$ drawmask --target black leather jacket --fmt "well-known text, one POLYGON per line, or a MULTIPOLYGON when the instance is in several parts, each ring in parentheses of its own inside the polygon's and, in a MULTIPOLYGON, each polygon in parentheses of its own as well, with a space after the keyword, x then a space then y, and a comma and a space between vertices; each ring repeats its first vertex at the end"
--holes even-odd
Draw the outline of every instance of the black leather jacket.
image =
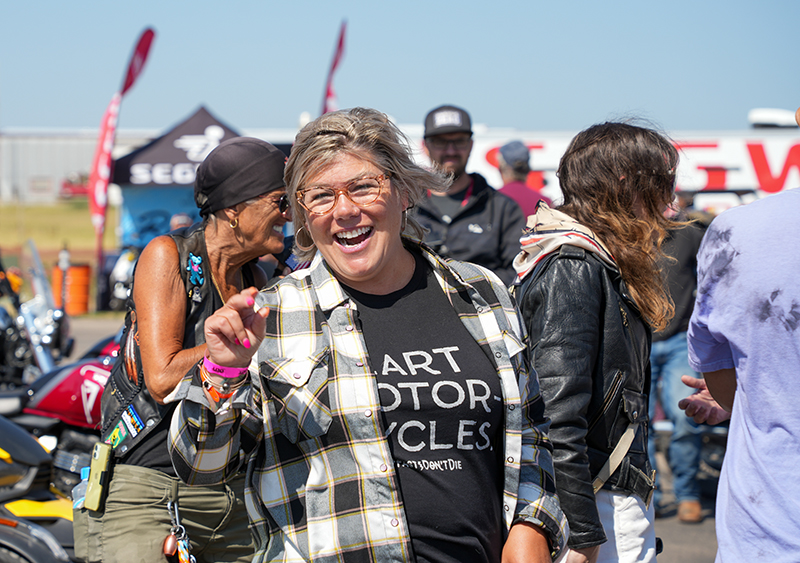
POLYGON ((652 476, 647 454, 648 408, 651 332, 629 295, 618 270, 581 248, 565 245, 544 259, 521 289, 519 303, 530 336, 531 360, 539 379, 547 417, 551 418, 550 437, 553 444, 556 481, 560 501, 570 525, 569 547, 582 548, 602 544, 606 539, 597 511, 592 482, 630 423, 639 421, 634 441, 621 465, 604 485, 605 489, 637 494, 646 500, 652 488, 652 476))
POLYGON ((493 189, 480 174, 472 173, 473 191, 468 201, 452 219, 446 220, 430 197, 421 202, 415 211, 417 220, 427 231, 424 240, 437 254, 458 260, 472 262, 490 269, 506 284, 510 284, 516 276, 512 263, 519 250, 519 240, 525 225, 525 218, 518 204, 510 198, 493 189))

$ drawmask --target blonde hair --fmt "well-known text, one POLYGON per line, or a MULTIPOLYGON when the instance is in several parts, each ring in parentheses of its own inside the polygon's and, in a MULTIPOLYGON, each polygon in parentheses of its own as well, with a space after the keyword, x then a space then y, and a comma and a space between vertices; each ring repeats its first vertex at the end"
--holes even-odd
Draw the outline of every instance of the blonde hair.
MULTIPOLYGON (((297 200, 297 192, 307 186, 308 182, 330 166, 342 154, 349 154, 374 165, 390 176, 391 184, 408 203, 409 210, 426 197, 428 190, 435 191, 446 190, 449 183, 447 176, 421 167, 412 160, 409 140, 384 113, 368 108, 354 108, 324 114, 304 127, 297 135, 285 168, 284 178, 295 222, 305 217, 305 211, 297 200)), ((296 225, 294 253, 303 261, 313 258, 316 248, 302 220, 303 225, 296 225)), ((404 232, 421 239, 424 230, 412 216, 407 216, 404 232)))

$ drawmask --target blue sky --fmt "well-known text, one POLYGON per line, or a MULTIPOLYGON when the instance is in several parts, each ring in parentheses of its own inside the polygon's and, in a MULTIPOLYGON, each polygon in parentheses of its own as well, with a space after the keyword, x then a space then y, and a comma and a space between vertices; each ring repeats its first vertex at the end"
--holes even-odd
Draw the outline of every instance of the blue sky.
POLYGON ((466 107, 476 123, 534 131, 577 130, 606 119, 640 115, 669 131, 747 129, 747 112, 756 106, 795 110, 800 104, 799 2, 793 0, 750 2, 734 0, 619 1, 418 1, 229 1, 138 0, 134 2, 45 0, 38 2, 3 2, 0 8, 0 128, 96 128, 113 93, 119 88, 134 43, 144 27, 153 26, 157 34, 143 75, 121 103, 120 128, 166 129, 190 115, 201 104, 235 129, 296 128, 301 111, 317 116, 340 22, 348 19, 346 52, 335 81, 340 107, 371 106, 392 115, 399 123, 421 123, 427 111, 445 102, 466 107))

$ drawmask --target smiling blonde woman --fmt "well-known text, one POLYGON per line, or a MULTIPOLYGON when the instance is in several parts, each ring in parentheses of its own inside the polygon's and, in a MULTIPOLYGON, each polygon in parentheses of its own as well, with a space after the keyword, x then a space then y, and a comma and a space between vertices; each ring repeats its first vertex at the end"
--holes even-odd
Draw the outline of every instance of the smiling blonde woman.
POLYGON ((287 191, 292 202, 300 257, 314 259, 309 269, 293 273, 267 291, 241 293, 206 323, 207 357, 184 384, 186 397, 175 414, 171 431, 172 455, 177 472, 189 483, 218 483, 247 463, 250 518, 256 532, 257 561, 517 561, 549 561, 564 549, 567 530, 555 492, 547 425, 535 375, 528 372, 524 333, 517 311, 498 277, 481 267, 440 258, 418 240, 419 227, 406 213, 430 189, 442 189, 445 179, 414 164, 405 138, 383 113, 359 108, 325 115, 307 125, 298 135, 286 168, 287 191), (215 401, 199 385, 203 373, 215 369, 248 371, 250 380, 223 402, 215 401), (235 343, 246 340, 260 344, 257 353, 235 343))

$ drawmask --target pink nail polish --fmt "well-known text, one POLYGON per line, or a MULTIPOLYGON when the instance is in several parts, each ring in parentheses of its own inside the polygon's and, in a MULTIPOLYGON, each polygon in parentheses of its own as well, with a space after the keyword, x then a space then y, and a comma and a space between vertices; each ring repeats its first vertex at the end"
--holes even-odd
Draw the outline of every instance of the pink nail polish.
POLYGON ((241 344, 238 338, 235 338, 235 344, 239 345, 241 344))
POLYGON ((249 349, 251 346, 250 340, 246 338, 243 342, 243 346, 247 349, 249 349))
POLYGON ((254 299, 250 298, 249 298, 247 302, 247 305, 251 307, 253 306, 255 302, 254 299))

